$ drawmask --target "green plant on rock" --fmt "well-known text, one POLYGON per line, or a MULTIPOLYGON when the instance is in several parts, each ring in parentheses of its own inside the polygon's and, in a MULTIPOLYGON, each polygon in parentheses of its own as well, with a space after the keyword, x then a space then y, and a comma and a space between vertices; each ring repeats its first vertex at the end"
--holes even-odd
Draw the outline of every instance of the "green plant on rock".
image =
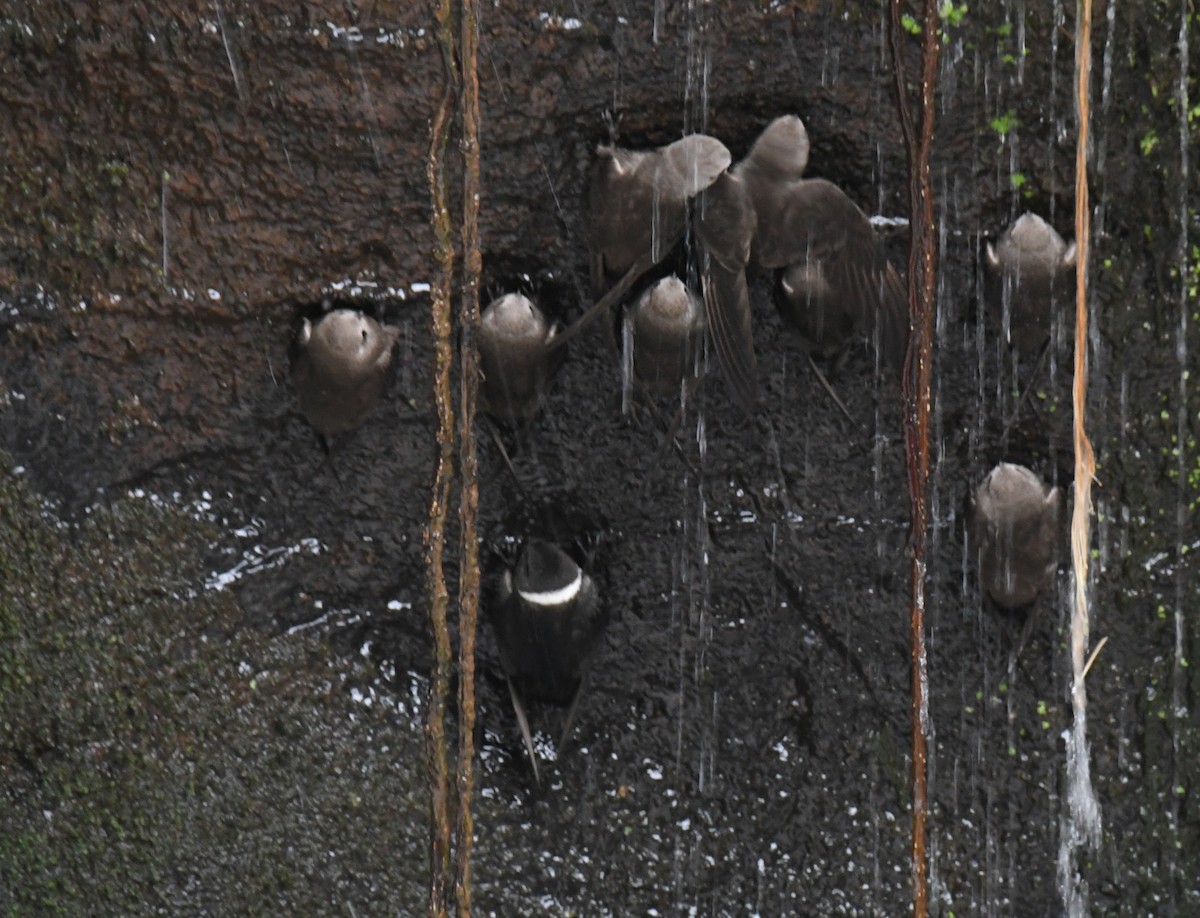
POLYGON ((997 134, 1002 145, 1007 138, 1008 134, 1012 133, 1021 123, 1014 110, 1010 109, 1003 114, 993 118, 990 122, 990 126, 997 134))
MULTIPOLYGON (((957 4, 950 0, 945 0, 938 8, 938 14, 941 25, 938 30, 938 35, 943 44, 948 41, 947 29, 961 26, 969 10, 968 4, 964 3, 957 4)), ((901 17, 901 27, 910 34, 916 36, 920 36, 922 32, 922 25, 915 17, 908 13, 903 13, 901 17)))

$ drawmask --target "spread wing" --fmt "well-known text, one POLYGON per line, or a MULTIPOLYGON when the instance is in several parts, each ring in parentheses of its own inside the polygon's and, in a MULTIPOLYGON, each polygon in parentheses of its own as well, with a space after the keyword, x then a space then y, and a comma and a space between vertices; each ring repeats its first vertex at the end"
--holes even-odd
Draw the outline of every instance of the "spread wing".
POLYGON ((764 268, 777 269, 808 260, 818 262, 842 309, 853 318, 855 326, 870 334, 877 334, 881 356, 895 367, 903 362, 908 337, 907 292, 899 276, 888 261, 866 216, 836 185, 818 178, 789 185, 779 193, 785 196, 771 207, 772 218, 759 223, 756 251, 764 268))
POLYGON ((672 173, 672 183, 684 200, 693 197, 712 185, 730 165, 732 160, 730 152, 719 140, 703 134, 692 134, 660 149, 662 160, 672 173))
POLYGON ((758 395, 750 304, 745 272, 756 223, 755 213, 743 183, 730 173, 723 173, 703 194, 697 209, 696 234, 702 246, 702 278, 706 317, 723 374, 740 404, 749 412, 755 409, 758 395))

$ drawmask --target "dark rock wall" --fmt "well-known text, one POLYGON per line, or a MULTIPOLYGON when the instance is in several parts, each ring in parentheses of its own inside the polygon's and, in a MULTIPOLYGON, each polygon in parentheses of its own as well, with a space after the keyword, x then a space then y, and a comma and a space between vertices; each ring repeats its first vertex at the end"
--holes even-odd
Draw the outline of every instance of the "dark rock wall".
MULTIPOLYGON (((178 571, 245 570, 230 588, 254 642, 298 624, 320 630, 313 652, 367 657, 380 698, 419 699, 427 666, 421 538, 433 453, 427 282, 434 276, 424 155, 442 73, 428 5, 201 1, 171 4, 9 3, 0 17, 0 446, 67 519, 141 489, 206 515, 224 534, 178 571), (365 427, 325 462, 287 387, 288 345, 300 313, 328 294, 371 299, 401 334, 398 381, 365 427)), ((653 414, 620 417, 614 361, 597 334, 579 339, 517 464, 528 488, 578 502, 608 523, 602 577, 616 616, 571 748, 558 758, 550 791, 532 794, 489 636, 481 636, 483 763, 477 903, 507 915, 558 907, 603 915, 692 908, 700 913, 900 914, 908 903, 905 493, 896 387, 875 385, 860 351, 835 382, 865 431, 852 431, 817 386, 759 286, 753 291, 763 417, 742 418, 714 372, 672 448, 653 414)), ((936 907, 959 914, 1045 914, 1055 911, 1065 697, 1065 602, 1040 619, 1015 676, 1005 668, 1015 627, 981 602, 963 541, 962 498, 996 460, 1016 458, 1069 485, 1069 311, 1033 399, 1038 411, 1017 407, 1012 361, 980 305, 982 248, 1025 208, 1073 235, 1073 6, 1013 0, 945 22, 934 167, 941 247, 930 591, 933 875, 936 907)), ((1086 867, 1098 912, 1188 914, 1200 906, 1193 807, 1195 682, 1178 663, 1175 610, 1182 610, 1182 657, 1194 660, 1196 520, 1196 387, 1181 372, 1198 351, 1194 251, 1181 278, 1181 218, 1196 242, 1195 120, 1179 131, 1179 8, 1160 3, 1104 5, 1095 13, 1092 429, 1098 452, 1094 633, 1113 636, 1090 677, 1092 749, 1107 829, 1103 849, 1086 867)), ((532 288, 558 319, 578 311, 587 274, 582 202, 587 164, 613 110, 624 144, 655 145, 704 128, 740 156, 771 117, 793 111, 805 118, 813 144, 810 173, 836 180, 867 213, 907 215, 905 172, 880 3, 837 2, 495 2, 482 8, 483 180, 481 231, 487 292, 532 288)), ((271 803, 300 794, 342 832, 356 777, 289 773, 290 741, 249 733, 272 767, 239 772, 256 814, 257 902, 283 912, 416 908, 422 893, 370 865, 354 876, 312 839, 296 871, 286 866, 295 809, 273 819, 271 803)), ((0 749, 0 774, 35 822, 92 766, 93 746, 64 736, 58 749, 0 749)), ((374 789, 397 763, 376 749, 384 732, 323 731, 326 718, 346 718, 346 691, 283 636, 278 640, 318 698, 309 734, 365 763, 374 789)), ((80 912, 78 875, 40 823, 29 845, 3 848, 10 877, 57 879, 60 910, 80 912)), ((222 879, 243 858, 239 831, 214 833, 199 895, 181 870, 166 901, 225 903, 222 879)), ((521 497, 489 437, 482 442, 484 532, 497 537, 521 497)), ((105 846, 106 870, 129 872, 103 902, 127 913, 165 882, 105 846)), ((219 723, 258 723, 260 708, 223 712, 224 687, 196 689, 219 723)), ((71 627, 86 629, 94 611, 62 590, 71 627)), ((906 231, 880 230, 895 264, 904 264, 906 231)), ((20 555, 4 572, 39 582, 44 569, 20 555)), ((155 813, 185 812, 171 788, 154 790, 155 813)), ((403 819, 407 850, 421 851, 425 825, 403 819)), ((415 746, 408 708, 391 725, 415 746)), ((5 490, 31 521, 25 485, 5 490)), ((36 619, 17 602, 4 627, 36 619)), ((1193 51, 1186 85, 1198 100, 1193 51)))

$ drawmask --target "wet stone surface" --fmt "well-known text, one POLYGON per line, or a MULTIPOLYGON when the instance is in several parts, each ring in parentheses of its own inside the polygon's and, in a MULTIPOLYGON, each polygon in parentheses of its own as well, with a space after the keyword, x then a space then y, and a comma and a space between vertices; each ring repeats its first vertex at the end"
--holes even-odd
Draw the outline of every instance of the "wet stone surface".
MULTIPOLYGON (((268 3, 252 11, 218 6, 225 25, 145 11, 138 35, 104 9, 70 25, 0 17, 18 52, 3 93, 27 137, 4 178, 9 219, 0 276, 0 512, 2 674, 0 902, 6 912, 419 914, 425 900, 427 813, 421 727, 429 666, 422 537, 434 462, 424 149, 438 66, 423 21, 345 24, 405 43, 347 38, 340 6, 296 22, 268 3), (288 383, 289 341, 324 294, 367 305, 399 333, 395 379, 364 427, 323 455, 288 383), (141 73, 109 112, 30 89, 36 72, 73 86, 72 55, 98 92, 141 73), (18 181, 62 158, 65 143, 79 154, 45 204, 21 203, 18 181), (118 150, 124 185, 101 196, 85 178, 118 150), (169 169, 167 287, 158 270, 162 169, 169 169), (166 125, 168 163, 140 135, 155 117, 166 125), (35 242, 44 231, 61 240, 59 261, 35 242)), ((908 504, 898 384, 877 378, 862 346, 831 377, 855 424, 827 396, 771 306, 768 279, 751 286, 762 412, 751 418, 735 407, 714 365, 669 438, 679 401, 636 398, 623 416, 619 364, 599 327, 575 340, 538 419, 519 434, 480 423, 481 523, 489 579, 521 533, 582 545, 612 616, 567 748, 554 749, 563 711, 531 705, 543 783, 534 785, 489 629, 481 629, 474 905, 483 914, 904 914, 909 900, 908 504)), ((998 460, 1026 463, 1050 483, 1071 486, 1069 310, 1059 317, 1049 360, 1013 359, 981 305, 983 245, 1029 207, 1071 236, 1070 38, 1046 3, 972 13, 946 41, 936 166, 941 259, 936 360, 929 599, 931 907, 935 914, 1055 914, 1070 705, 1066 565, 1011 666, 1022 623, 982 600, 965 543, 965 496, 998 460), (1001 136, 992 121, 1012 109, 1016 123, 1001 136), (1030 54, 1012 60, 1017 22, 1030 54)), ((1195 525, 1194 444, 1185 448, 1182 478, 1171 438, 1194 436, 1198 398, 1190 381, 1180 397, 1177 213, 1197 192, 1117 126, 1132 111, 1175 138, 1179 125, 1143 91, 1144 49, 1176 33, 1119 9, 1112 23, 1113 89, 1095 131, 1107 163, 1099 176, 1090 424, 1100 466, 1093 553, 1094 638, 1110 637, 1088 679, 1092 773, 1105 820, 1102 846, 1082 863, 1096 914, 1185 914, 1200 909, 1195 681, 1176 660, 1177 608, 1187 657, 1196 627, 1195 525)), ((739 158, 773 115, 798 111, 814 141, 810 173, 836 181, 869 213, 903 217, 905 189, 877 9, 830 3, 653 12, 588 2, 545 11, 488 9, 483 17, 485 298, 520 287, 562 323, 579 313, 587 267, 581 210, 586 161, 616 95, 624 144, 665 143, 700 118, 739 158)), ((893 264, 905 266, 906 231, 881 228, 893 264)))

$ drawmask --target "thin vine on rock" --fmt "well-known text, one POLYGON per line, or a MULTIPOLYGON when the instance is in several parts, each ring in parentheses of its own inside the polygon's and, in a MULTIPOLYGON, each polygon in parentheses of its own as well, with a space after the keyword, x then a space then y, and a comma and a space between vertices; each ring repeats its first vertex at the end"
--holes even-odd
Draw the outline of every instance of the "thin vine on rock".
POLYGON ((929 426, 930 417, 937 258, 930 166, 934 121, 934 99, 940 43, 937 0, 924 0, 922 11, 922 67, 919 87, 920 109, 919 136, 914 125, 904 64, 901 0, 892 0, 889 32, 901 125, 908 157, 911 224, 909 275, 910 342, 904 372, 905 435, 910 499, 912 556, 910 621, 911 639, 912 699, 913 822, 911 856, 912 863, 914 915, 921 918, 927 913, 927 872, 925 842, 927 809, 927 777, 928 681, 924 623, 928 536, 929 426))
POLYGON ((478 232, 480 197, 480 108, 478 70, 478 13, 474 0, 461 0, 460 27, 462 92, 461 103, 464 166, 462 231, 463 275, 459 308, 460 351, 460 440, 459 444, 460 482, 459 681, 459 743, 457 776, 458 800, 456 897, 460 916, 467 917, 471 909, 471 857, 473 834, 472 802, 474 786, 475 674, 475 642, 480 594, 479 552, 476 521, 479 498, 478 465, 473 429, 479 376, 476 337, 480 321, 479 288, 482 264, 478 232))
POLYGON ((449 762, 445 731, 445 708, 450 685, 451 645, 447 619, 449 600, 443 560, 449 504, 454 474, 454 420, 450 378, 453 361, 451 300, 454 266, 454 249, 451 220, 447 202, 445 163, 456 94, 456 76, 451 0, 439 0, 436 10, 437 34, 443 59, 444 83, 442 96, 433 118, 427 172, 431 192, 432 218, 439 269, 432 286, 431 315, 435 344, 434 397, 438 419, 436 468, 425 538, 431 626, 434 640, 434 660, 431 678, 426 727, 426 753, 430 784, 431 829, 429 914, 433 916, 446 916, 450 865, 449 762))

